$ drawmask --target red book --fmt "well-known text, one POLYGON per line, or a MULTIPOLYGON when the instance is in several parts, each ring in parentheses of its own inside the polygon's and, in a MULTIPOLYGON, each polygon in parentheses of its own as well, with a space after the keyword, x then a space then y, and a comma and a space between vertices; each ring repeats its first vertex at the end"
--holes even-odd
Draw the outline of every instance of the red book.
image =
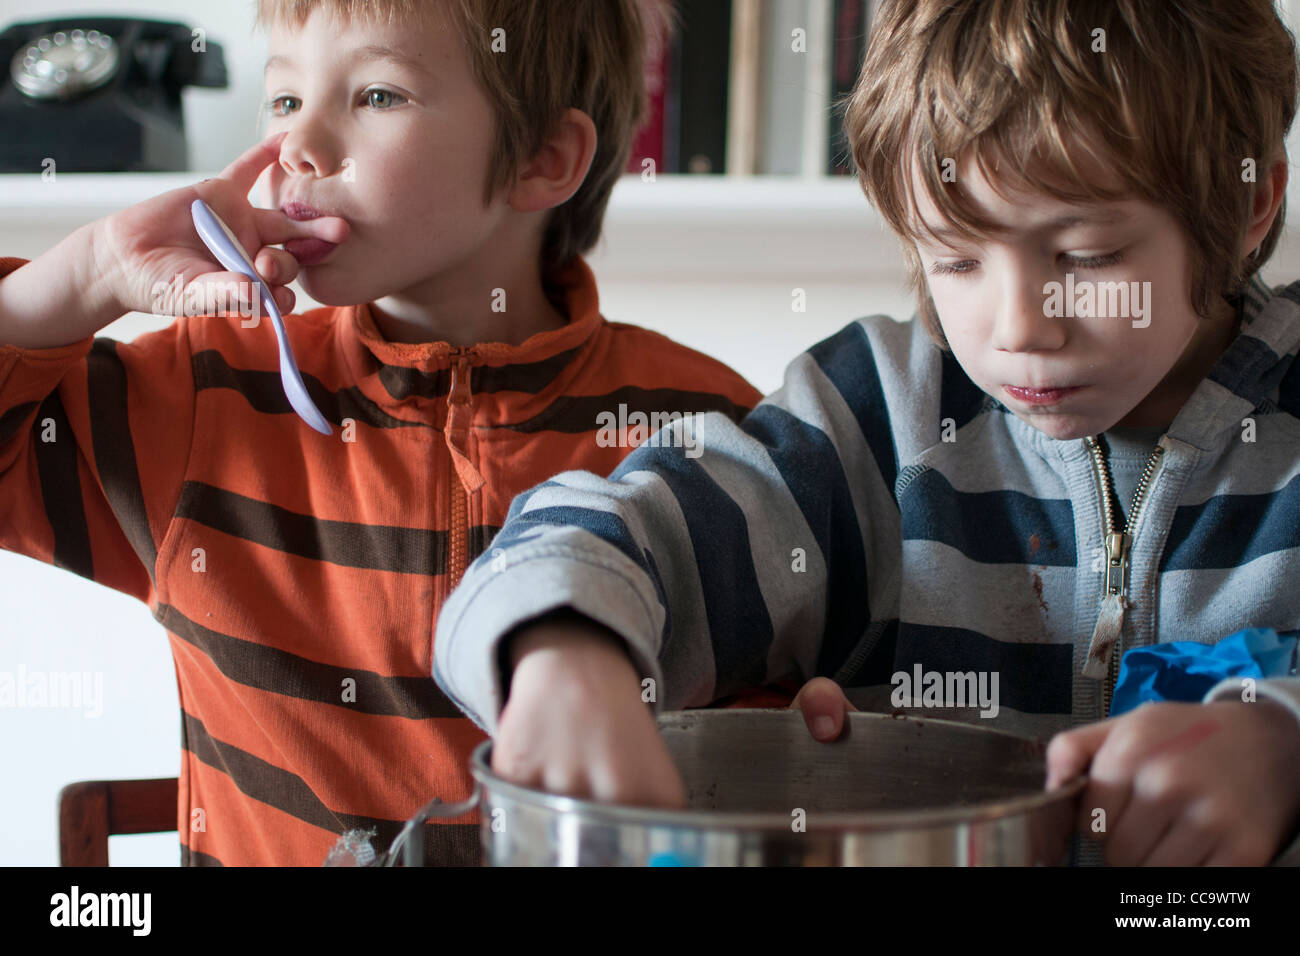
POLYGON ((657 31, 652 31, 647 40, 644 76, 647 96, 647 111, 645 121, 634 139, 626 171, 632 173, 641 173, 643 169, 642 162, 648 158, 653 160, 656 173, 666 172, 664 146, 665 99, 668 82, 669 58, 669 46, 657 31))
POLYGON ((850 147, 843 129, 844 110, 864 62, 870 25, 869 0, 836 0, 834 11, 834 30, 831 87, 831 101, 832 105, 829 134, 829 159, 827 172, 833 175, 853 175, 854 169, 850 147))

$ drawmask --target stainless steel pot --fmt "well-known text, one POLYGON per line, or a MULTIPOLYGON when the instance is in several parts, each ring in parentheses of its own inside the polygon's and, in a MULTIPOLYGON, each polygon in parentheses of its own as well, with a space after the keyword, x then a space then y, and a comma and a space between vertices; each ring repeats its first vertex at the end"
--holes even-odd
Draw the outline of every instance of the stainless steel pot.
POLYGON ((847 732, 833 744, 814 741, 797 711, 725 709, 666 713, 658 719, 661 733, 686 785, 688 809, 664 810, 611 805, 550 794, 508 782, 490 770, 490 741, 479 745, 470 761, 476 789, 468 802, 446 805, 436 801, 411 820, 398 841, 408 861, 420 860, 419 824, 429 817, 450 818, 480 808, 484 862, 493 865, 1017 865, 1062 863, 1076 820, 1076 804, 1086 777, 1045 793, 1044 747, 1039 741, 970 724, 872 713, 850 713, 847 732))

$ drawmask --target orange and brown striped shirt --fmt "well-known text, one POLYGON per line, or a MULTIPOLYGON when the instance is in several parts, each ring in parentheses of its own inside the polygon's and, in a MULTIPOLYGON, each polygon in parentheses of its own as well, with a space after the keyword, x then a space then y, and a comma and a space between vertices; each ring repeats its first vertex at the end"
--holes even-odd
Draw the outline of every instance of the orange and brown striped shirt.
MULTIPOLYGON (((517 346, 392 343, 381 337, 366 306, 323 308, 284 319, 311 398, 336 428, 328 438, 310 429, 292 411, 281 387, 276 342, 268 323, 246 330, 238 316, 186 318, 128 343, 93 336, 70 346, 36 350, 0 345, 0 547, 61 567, 145 601, 169 634, 179 686, 182 749, 178 822, 183 864, 319 865, 344 830, 373 828, 375 849, 387 848, 405 820, 435 796, 460 801, 471 793, 468 758, 483 736, 446 698, 431 678, 433 633, 438 610, 468 563, 488 546, 516 494, 568 468, 608 474, 631 449, 597 441, 601 412, 724 412, 739 418, 761 395, 727 366, 648 330, 604 320, 588 265, 577 259, 562 279, 569 323, 517 346)), ((424 828, 427 862, 477 863, 477 816, 424 828)), ((0 258, 0 278, 25 261, 0 258)))

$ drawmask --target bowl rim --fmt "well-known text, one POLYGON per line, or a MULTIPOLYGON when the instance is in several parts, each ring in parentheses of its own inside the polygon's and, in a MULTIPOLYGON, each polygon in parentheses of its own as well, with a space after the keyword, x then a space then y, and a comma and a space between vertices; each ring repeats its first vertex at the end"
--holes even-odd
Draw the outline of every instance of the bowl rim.
MULTIPOLYGON (((472 754, 470 770, 478 785, 480 803, 487 803, 494 795, 537 810, 580 817, 590 823, 651 828, 692 829, 722 831, 790 831, 790 813, 754 811, 681 810, 602 803, 593 800, 550 793, 508 781, 492 771, 489 758, 492 740, 481 741, 472 754)), ((901 831, 991 823, 1010 818, 1035 815, 1077 798, 1089 780, 1084 773, 1053 789, 1027 793, 1021 796, 950 807, 916 810, 806 812, 806 833, 793 835, 806 836, 815 828, 820 833, 901 831)), ((935 724, 980 734, 997 734, 1030 744, 1040 743, 1034 738, 994 728, 985 728, 957 721, 917 716, 855 711, 845 715, 855 722, 904 719, 919 724, 935 724)), ((755 713, 790 714, 802 721, 802 715, 786 708, 730 708, 714 710, 665 711, 658 715, 659 724, 687 715, 709 714, 709 720, 735 714, 753 717, 755 713)))

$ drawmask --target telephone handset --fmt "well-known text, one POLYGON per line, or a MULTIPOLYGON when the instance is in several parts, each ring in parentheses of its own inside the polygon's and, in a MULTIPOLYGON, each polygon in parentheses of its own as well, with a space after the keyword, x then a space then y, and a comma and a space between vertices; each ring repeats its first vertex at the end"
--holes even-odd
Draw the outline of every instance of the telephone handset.
POLYGON ((0 33, 0 69, 7 65, 7 82, 0 83, 0 126, 10 133, 0 145, 0 172, 39 172, 51 158, 64 171, 178 171, 188 168, 180 93, 185 86, 224 88, 229 84, 221 44, 208 40, 204 32, 176 22, 88 16, 14 24, 0 33))

